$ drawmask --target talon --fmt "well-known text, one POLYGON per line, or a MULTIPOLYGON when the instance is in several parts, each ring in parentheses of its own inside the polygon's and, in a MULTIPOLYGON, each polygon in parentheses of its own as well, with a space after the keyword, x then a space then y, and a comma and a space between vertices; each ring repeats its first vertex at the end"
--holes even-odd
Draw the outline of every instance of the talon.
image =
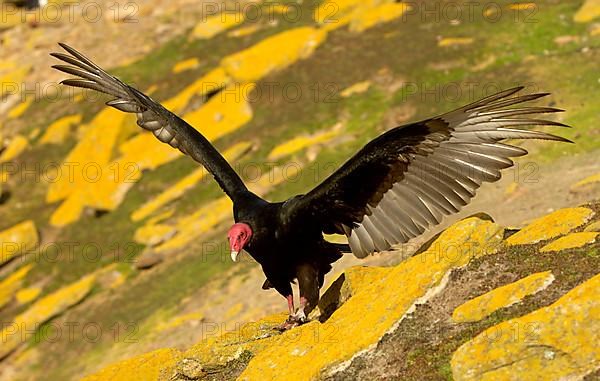
POLYGON ((282 332, 293 328, 299 325, 300 325, 300 323, 293 315, 289 315, 288 317, 283 323, 276 327, 276 329, 282 332))
POLYGON ((303 309, 299 309, 293 316, 294 320, 300 323, 304 323, 308 321, 303 309))

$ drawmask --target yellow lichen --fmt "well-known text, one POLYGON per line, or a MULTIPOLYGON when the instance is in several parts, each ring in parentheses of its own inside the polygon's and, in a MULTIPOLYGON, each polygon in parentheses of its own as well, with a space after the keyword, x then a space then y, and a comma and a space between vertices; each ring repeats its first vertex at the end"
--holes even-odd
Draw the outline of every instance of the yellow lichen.
POLYGON ((321 131, 311 135, 298 136, 278 145, 269 153, 268 158, 270 160, 276 160, 285 157, 309 147, 315 146, 315 145, 327 143, 340 134, 341 130, 340 128, 334 128, 326 131, 321 131))
POLYGON ((192 31, 190 37, 201 39, 209 39, 220 33, 243 23, 245 19, 243 12, 227 12, 225 11, 218 15, 210 16, 202 20, 192 31))
POLYGON ((17 69, 13 70, 2 76, 0 76, 0 83, 4 85, 2 87, 0 90, 0 98, 9 95, 14 95, 18 93, 21 87, 21 86, 30 70, 30 66, 22 66, 17 69))
POLYGON ((438 46, 443 47, 459 45, 467 45, 473 43, 474 39, 469 37, 457 37, 455 38, 442 38, 442 39, 438 41, 438 46))
POLYGON ((170 329, 178 327, 186 323, 194 321, 202 321, 204 318, 204 312, 200 311, 193 312, 177 316, 164 323, 160 323, 155 326, 154 329, 155 332, 161 332, 170 329))
POLYGON ((21 268, 0 282, 0 309, 10 302, 13 297, 18 290, 21 286, 24 278, 31 269, 33 265, 29 264, 21 268))
POLYGON ((33 98, 30 98, 23 101, 9 111, 8 116, 8 118, 15 119, 23 115, 31 105, 33 102, 33 98))
POLYGON ((198 58, 193 57, 195 58, 190 58, 179 62, 174 65, 172 69, 173 74, 174 73, 180 73, 184 71, 191 70, 196 68, 199 66, 199 62, 198 58))
MULTIPOLYGON (((232 332, 223 332, 219 329, 209 331, 204 334, 209 337, 183 353, 183 357, 187 357, 197 359, 200 363, 211 364, 216 362, 224 364, 238 357, 244 351, 249 351, 252 353, 257 353, 279 342, 280 337, 274 329, 278 325, 285 320, 287 314, 277 314, 262 319, 256 322, 247 323, 237 327, 232 332)), ((256 379, 264 380, 269 378, 260 377, 256 379)))
POLYGON ((368 81, 362 81, 350 86, 342 91, 340 94, 343 97, 349 97, 355 94, 359 94, 364 92, 368 90, 371 85, 371 81, 366 80, 368 81))
POLYGON ((0 335, 3 344, 0 348, 0 358, 4 357, 26 342, 23 338, 29 336, 29 331, 37 328, 43 323, 80 301, 89 293, 95 281, 95 277, 89 275, 74 283, 68 285, 41 299, 34 303, 31 307, 21 314, 15 317, 13 323, 6 323, 0 335))
POLYGON ((60 204, 60 205, 53 213, 50 218, 49 222, 52 226, 59 227, 65 226, 78 220, 82 214, 85 208, 83 193, 79 192, 76 194, 68 198, 60 204))
POLYGON ((28 134, 27 138, 30 140, 33 140, 37 138, 39 135, 41 131, 40 128, 35 128, 28 134))
POLYGON ((403 2, 393 2, 380 5, 376 7, 358 11, 353 13, 349 29, 354 32, 362 32, 376 25, 394 20, 400 17, 410 10, 411 6, 403 2))
POLYGON ((581 247, 587 244, 594 243, 598 234, 600 234, 596 232, 580 232, 576 233, 572 233, 557 239, 544 246, 539 250, 542 252, 549 252, 581 247))
POLYGON ((478 321, 488 316, 500 308, 504 308, 514 304, 520 301, 526 296, 536 293, 545 288, 555 280, 551 270, 530 275, 515 282, 495 289, 482 295, 468 301, 455 309, 452 315, 452 320, 458 323, 478 321))
POLYGON ((177 231, 175 227, 169 225, 163 224, 149 224, 142 226, 135 231, 134 238, 135 241, 149 246, 154 246, 159 244, 169 239, 176 234, 177 231))
POLYGON ((20 304, 25 304, 29 303, 37 298, 41 292, 41 289, 37 287, 28 287, 30 288, 25 288, 18 291, 15 295, 16 300, 20 304))
POLYGON ((223 58, 221 65, 230 76, 241 82, 253 82, 276 70, 280 70, 288 66, 301 59, 309 57, 320 44, 324 41, 326 34, 325 30, 308 27, 300 27, 294 29, 288 30, 271 37, 265 39, 251 47, 242 51, 223 58))
POLYGON ((580 379, 588 373, 598 368, 600 361, 600 351, 598 351, 598 337, 600 337, 600 304, 600 274, 571 290, 554 303, 524 316, 509 320, 487 329, 470 341, 462 345, 453 355, 451 361, 453 379, 459 381, 484 380, 561 380, 580 379))
POLYGON ((39 240, 37 229, 33 221, 27 220, 10 228, 0 232, 0 266, 13 258, 37 247, 39 240))
POLYGON ((57 120, 50 125, 46 130, 46 131, 40 140, 40 144, 56 144, 63 143, 68 135, 72 126, 76 125, 81 123, 82 118, 82 114, 76 114, 63 117, 57 120))
POLYGON ((7 147, 5 149, 0 155, 0 163, 4 163, 15 159, 27 148, 29 144, 28 139, 21 135, 15 135, 11 140, 7 147))
MULTIPOLYGON (((346 361, 359 351, 367 348, 378 340, 419 301, 433 295, 436 288, 441 289, 451 269, 466 265, 471 259, 495 252, 502 239, 503 229, 494 223, 472 217, 457 223, 441 234, 428 250, 392 268, 353 268, 345 272, 341 287, 343 294, 328 290, 324 296, 330 295, 329 302, 341 305, 325 323, 314 321, 282 334, 275 329, 285 318, 287 314, 276 314, 255 322, 241 325, 230 331, 209 327, 203 332, 204 340, 183 353, 174 353, 167 349, 162 358, 156 361, 157 351, 112 365, 85 380, 124 379, 137 379, 142 372, 149 379, 154 379, 160 374, 173 374, 180 366, 179 359, 191 359, 201 364, 224 365, 237 358, 246 350, 254 355, 239 380, 270 379, 313 379, 326 367, 346 361), (147 364, 147 368, 139 369, 143 364, 147 364), (356 310, 364 311, 357 315, 356 310), (404 292, 397 291, 400 286, 404 292)), ((202 314, 191 313, 172 319, 170 323, 202 319, 202 314)))
POLYGON ((279 14, 287 14, 293 7, 289 5, 285 4, 269 4, 266 6, 270 7, 268 9, 274 13, 279 14))
POLYGON ((245 306, 241 303, 237 303, 233 305, 225 312, 224 316, 223 316, 225 320, 228 320, 239 314, 239 313, 243 311, 244 307, 245 306))
POLYGON ((517 182, 513 182, 507 186, 504 193, 505 195, 509 196, 514 194, 518 188, 518 184, 517 182))
POLYGON ((584 224, 593 216, 594 212, 588 208, 580 207, 570 208, 561 209, 537 219, 524 228, 508 238, 506 241, 509 245, 530 244, 557 237, 563 235, 584 224))
POLYGON ((572 190, 575 190, 579 188, 583 187, 587 185, 596 183, 600 183, 600 173, 587 177, 584 179, 578 182, 571 187, 572 190))
MULTIPOLYGON (((64 226, 79 219, 85 207, 89 207, 99 210, 114 210, 120 205, 128 191, 141 177, 143 170, 156 168, 183 155, 177 150, 160 142, 151 134, 147 132, 139 133, 119 146, 120 156, 112 162, 110 158, 119 137, 123 133, 122 128, 125 114, 116 110, 102 110, 85 131, 81 140, 64 161, 63 167, 78 165, 74 172, 64 168, 61 172, 70 176, 63 176, 49 186, 47 197, 48 203, 67 198, 55 211, 49 221, 54 226, 64 226), (119 118, 113 122, 112 129, 107 125, 112 122, 106 118, 116 112, 119 118)), ((251 119, 252 111, 245 97, 245 91, 251 91, 254 85, 244 86, 238 85, 224 89, 220 96, 213 97, 209 102, 197 110, 183 116, 192 125, 202 126, 205 137, 210 140, 215 140, 237 129, 251 119)), ((187 95, 192 96, 193 91, 188 89, 187 95)))
POLYGON ((138 173, 146 169, 155 169, 162 165, 167 163, 183 155, 179 150, 173 148, 169 145, 161 142, 152 134, 144 131, 128 140, 119 146, 119 151, 122 155, 114 161, 121 164, 125 170, 127 166, 131 167, 130 171, 138 173))
POLYGON ((369 8, 385 2, 384 0, 329 0, 321 3, 313 12, 313 19, 317 22, 323 24, 334 24, 339 23, 341 17, 351 12, 359 7, 369 8))
POLYGON ((261 27, 257 24, 247 26, 238 28, 232 31, 228 32, 227 36, 230 37, 242 37, 250 35, 261 29, 261 27))
POLYGON ((96 169, 107 165, 111 158, 125 113, 108 106, 101 111, 85 129, 83 135, 77 144, 66 157, 61 167, 56 181, 49 184, 46 200, 50 203, 65 199, 74 192, 95 180, 96 169))
MULTIPOLYGON (((196 239, 200 236, 210 232, 220 224, 231 219, 233 206, 231 200, 225 196, 208 203, 192 214, 178 219, 172 226, 176 233, 172 238, 158 245, 153 249, 157 252, 174 250, 183 247, 196 239)), ((291 171, 301 169, 297 167, 288 168, 284 167, 276 167, 259 177, 256 181, 248 183, 249 188, 258 195, 263 195, 275 186, 286 180, 290 176, 292 177, 297 175, 291 171)), ((150 223, 145 226, 151 226, 150 223)))
POLYGON ((314 321, 276 337, 268 347, 255 354, 248 366, 240 376, 239 380, 270 379, 314 379, 326 367, 349 360, 352 356, 374 344, 407 313, 418 300, 433 294, 435 289, 443 286, 443 281, 452 268, 464 266, 472 259, 495 251, 501 242, 503 229, 494 223, 474 218, 468 218, 454 225, 441 234, 428 250, 403 262, 380 277, 365 277, 366 282, 358 287, 357 291, 323 324, 314 321), (315 333, 321 339, 315 340, 315 333), (362 311, 359 315, 355 311, 362 311))
MULTIPOLYGON (((207 173, 205 167, 200 167, 157 196, 157 197, 144 204, 138 209, 132 213, 131 217, 133 221, 138 221, 147 217, 165 205, 179 198, 188 190, 204 179, 207 173)), ((247 142, 241 142, 224 151, 223 155, 226 160, 231 163, 235 162, 251 147, 251 143, 247 142)))
POLYGON ((600 221, 596 221, 587 226, 586 227, 584 230, 586 232, 600 232, 600 221))
POLYGON ((600 0, 586 0, 585 2, 577 12, 574 16, 574 21, 578 22, 583 23, 591 21, 600 16, 600 0))
POLYGON ((175 249, 182 247, 194 240, 200 235, 209 231, 219 224, 232 217, 232 205, 231 200, 227 197, 222 197, 203 206, 196 212, 177 221, 175 226, 177 233, 173 238, 159 245, 155 249, 157 252, 175 249))
POLYGON ((251 191, 260 196, 266 195, 272 188, 286 181, 293 179, 297 179, 303 167, 296 162, 292 162, 287 164, 273 168, 255 180, 247 182, 248 187, 251 191))
POLYGON ((188 113, 183 116, 184 120, 193 126, 198 126, 202 133, 208 140, 213 141, 230 133, 236 130, 244 125, 252 119, 253 113, 248 101, 249 99, 248 95, 254 88, 255 84, 234 84, 229 86, 217 95, 213 97, 204 105, 198 109, 188 113))
POLYGON ((223 88, 232 81, 223 69, 219 67, 212 70, 186 87, 174 97, 163 102, 164 107, 176 113, 183 110, 194 96, 200 96, 211 92, 219 88, 223 88))
POLYGON ((520 11, 527 10, 533 10, 537 9, 537 5, 534 3, 529 2, 525 3, 517 3, 509 4, 507 9, 520 11))
POLYGON ((114 364, 105 368, 97 373, 84 377, 81 381, 137 381, 158 380, 161 374, 161 368, 173 366, 180 357, 180 353, 177 349, 167 349, 161 349, 126 360, 114 364))

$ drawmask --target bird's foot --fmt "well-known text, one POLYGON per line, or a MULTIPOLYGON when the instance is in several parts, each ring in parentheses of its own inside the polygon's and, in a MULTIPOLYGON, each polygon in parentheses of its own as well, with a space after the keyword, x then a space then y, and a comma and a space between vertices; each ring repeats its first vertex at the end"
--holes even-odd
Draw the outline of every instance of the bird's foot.
POLYGON ((291 315, 289 315, 287 319, 280 325, 276 328, 280 331, 285 331, 301 325, 307 322, 308 320, 306 316, 302 310, 298 310, 295 314, 291 315))

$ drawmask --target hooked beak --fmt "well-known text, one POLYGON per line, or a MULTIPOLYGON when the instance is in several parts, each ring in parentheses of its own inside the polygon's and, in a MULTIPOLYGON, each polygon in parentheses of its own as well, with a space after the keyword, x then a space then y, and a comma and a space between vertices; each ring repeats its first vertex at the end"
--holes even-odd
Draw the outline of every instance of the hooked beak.
POLYGON ((239 253, 239 251, 232 250, 231 253, 231 258, 233 262, 236 262, 237 261, 237 257, 239 253))

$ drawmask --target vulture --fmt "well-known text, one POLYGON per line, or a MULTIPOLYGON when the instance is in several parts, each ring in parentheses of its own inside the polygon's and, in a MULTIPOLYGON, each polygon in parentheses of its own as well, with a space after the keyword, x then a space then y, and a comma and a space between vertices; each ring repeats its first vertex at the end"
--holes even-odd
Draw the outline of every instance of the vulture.
POLYGON ((280 328, 288 329, 307 321, 307 315, 317 306, 325 275, 344 252, 350 252, 359 258, 389 249, 396 244, 405 243, 440 222, 443 217, 457 212, 471 200, 482 183, 500 180, 501 170, 513 166, 511 158, 528 154, 525 149, 511 144, 512 139, 538 139, 571 142, 564 138, 544 132, 524 129, 525 126, 568 126, 559 122, 536 118, 531 115, 564 111, 556 108, 522 104, 543 97, 549 93, 516 95, 523 87, 507 89, 441 115, 390 129, 372 140, 316 187, 304 194, 294 196, 283 202, 270 202, 252 193, 216 148, 195 128, 140 91, 109 74, 91 60, 66 44, 59 43, 66 53, 50 53, 55 58, 65 62, 51 67, 78 78, 62 80, 61 84, 93 90, 110 95, 113 99, 106 104, 124 112, 136 114, 138 125, 204 166, 233 203, 234 225, 227 231, 232 260, 236 261, 238 255, 243 249, 262 266, 266 279, 262 289, 273 288, 288 300, 289 317, 280 328), (324 234, 341 234, 347 236, 348 244, 331 243, 325 239, 324 234), (297 281, 299 289, 299 308, 295 309, 292 286, 297 281))

